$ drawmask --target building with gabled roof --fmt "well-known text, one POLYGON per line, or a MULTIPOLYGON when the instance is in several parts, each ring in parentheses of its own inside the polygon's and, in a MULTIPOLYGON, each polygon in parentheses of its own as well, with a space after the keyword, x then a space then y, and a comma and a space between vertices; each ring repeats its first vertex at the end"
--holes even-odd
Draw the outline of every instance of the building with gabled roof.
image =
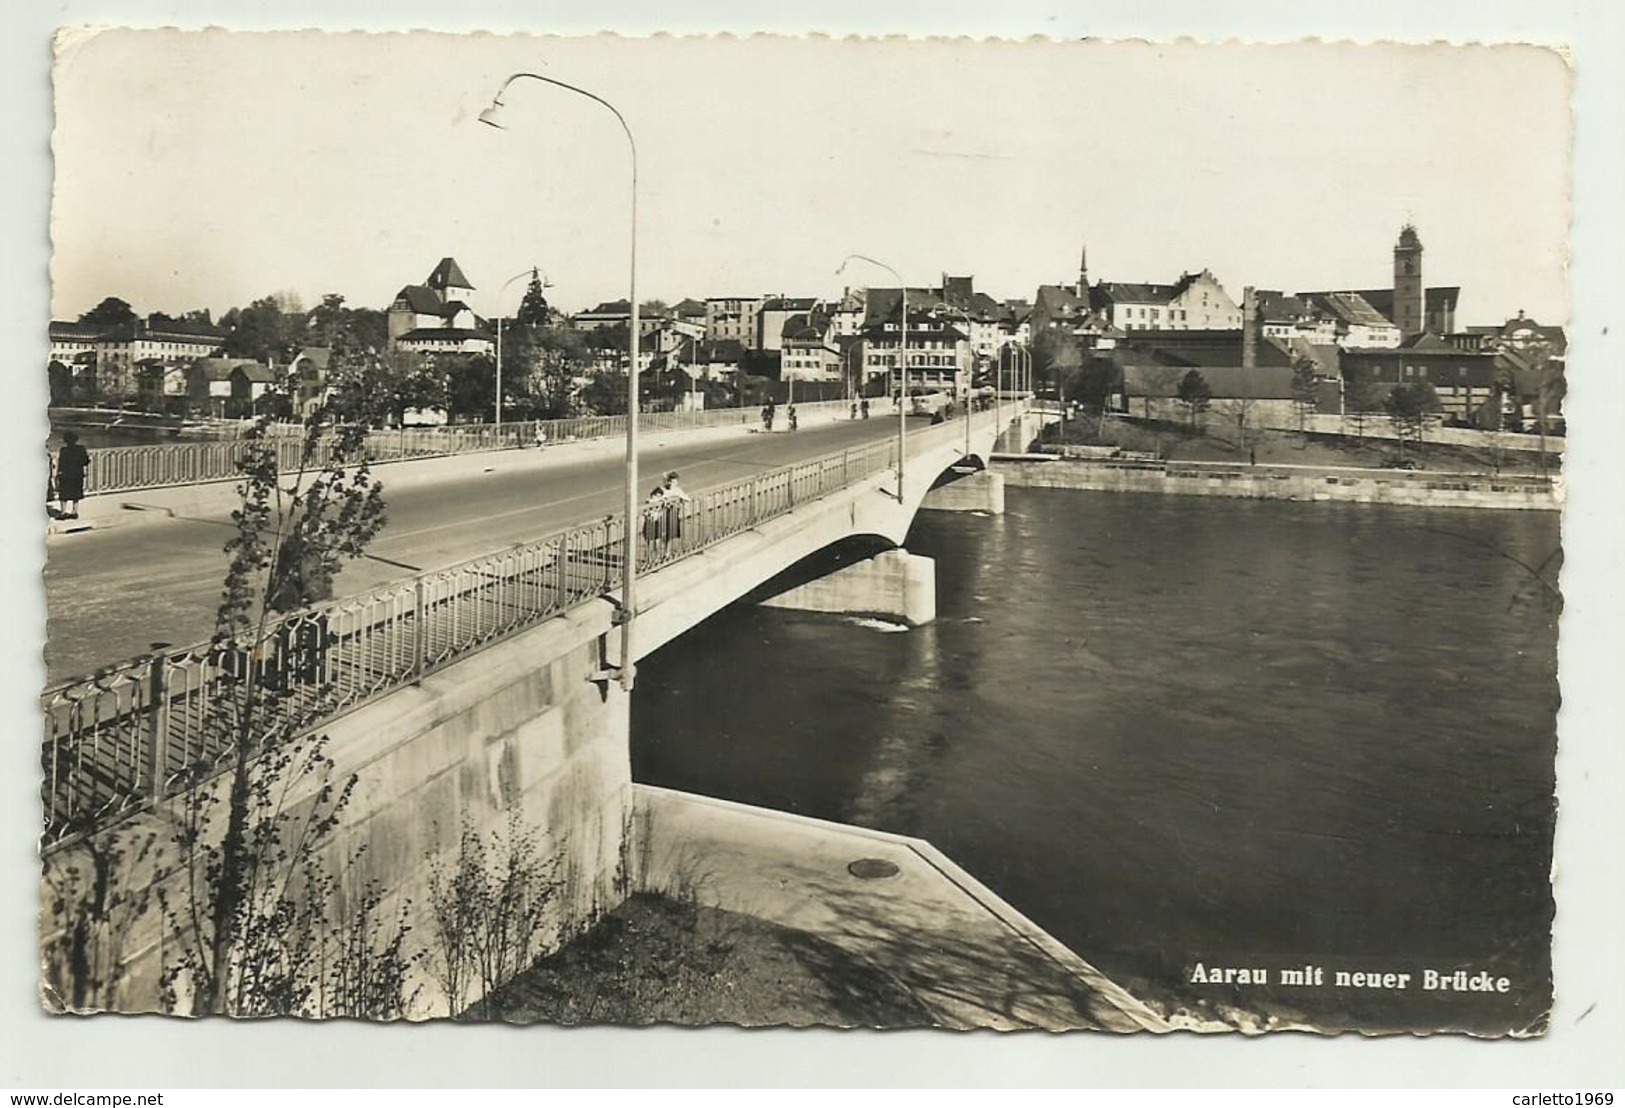
POLYGON ((490 353, 495 341, 484 323, 470 308, 467 301, 474 288, 453 258, 445 257, 437 264, 422 284, 404 286, 388 308, 388 334, 391 347, 419 353, 490 353))
POLYGON ((1089 307, 1102 312, 1111 325, 1121 330, 1204 330, 1241 328, 1241 310, 1210 271, 1205 268, 1198 272, 1187 272, 1172 284, 1140 283, 1101 281, 1089 288, 1089 307))

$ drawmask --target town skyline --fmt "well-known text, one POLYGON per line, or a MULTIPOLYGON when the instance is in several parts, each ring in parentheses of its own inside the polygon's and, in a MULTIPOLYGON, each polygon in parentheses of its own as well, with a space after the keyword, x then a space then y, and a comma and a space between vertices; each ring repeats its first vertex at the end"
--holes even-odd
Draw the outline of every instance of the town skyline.
POLYGON ((545 60, 547 75, 578 82, 617 104, 640 142, 639 299, 748 295, 838 296, 842 288, 896 284, 882 268, 838 265, 853 250, 887 262, 912 286, 963 273, 1000 299, 1029 298, 1040 284, 1072 283, 1085 246, 1092 280, 1166 283, 1208 268, 1228 290, 1380 287, 1389 279, 1392 236, 1407 221, 1422 230, 1425 281, 1462 287, 1461 320, 1566 319, 1566 100, 1570 76, 1557 54, 1540 48, 1274 47, 840 42, 825 40, 483 39, 122 32, 65 43, 59 66, 53 317, 71 319, 112 295, 146 313, 228 309, 286 289, 310 308, 335 291, 351 305, 382 308, 430 257, 455 256, 471 276, 480 315, 514 311, 495 297, 509 275, 536 265, 551 279, 550 300, 571 311, 626 297, 626 146, 612 119, 592 103, 538 86, 514 88, 501 136, 474 121, 507 73, 545 60), (1490 119, 1520 135, 1522 157, 1485 160, 1449 154, 1445 139, 1490 119), (1295 90, 1275 77, 1304 67, 1304 51, 1316 51, 1317 87, 1295 90), (1056 102, 1088 106, 1077 128, 1048 113, 1056 102), (1189 149, 1195 175, 1168 172, 1168 151, 1189 149), (810 89, 782 73, 827 72, 832 89, 810 89), (1327 122, 1349 96, 1362 96, 1358 119, 1327 122), (401 175, 424 184, 380 191, 370 181, 401 175), (1123 89, 1127 73, 1138 72, 1138 98, 1123 89), (770 93, 743 98, 729 84, 770 93), (1403 116, 1384 105, 1422 104, 1403 116))

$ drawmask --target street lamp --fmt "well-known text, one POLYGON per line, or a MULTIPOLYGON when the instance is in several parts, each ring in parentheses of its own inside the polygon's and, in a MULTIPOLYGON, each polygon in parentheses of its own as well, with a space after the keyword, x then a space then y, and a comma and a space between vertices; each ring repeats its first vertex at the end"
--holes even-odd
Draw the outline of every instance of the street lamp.
MULTIPOLYGON (((536 267, 532 267, 509 278, 501 287, 497 295, 497 322, 495 388, 495 424, 499 433, 502 422, 503 409, 502 396, 502 341, 503 331, 502 298, 513 282, 528 275, 536 276, 540 270, 536 267)), ((544 276, 539 278, 543 288, 549 287, 544 276)))
POLYGON ((899 503, 904 499, 904 476, 906 444, 907 360, 907 334, 908 290, 906 284, 896 270, 882 262, 865 255, 855 253, 847 255, 836 272, 837 277, 844 272, 847 264, 854 260, 860 260, 884 269, 898 281, 901 293, 901 317, 899 358, 898 445, 897 478, 899 503))
POLYGON ((630 692, 634 679, 632 629, 635 610, 634 594, 637 564, 636 521, 638 517, 638 436, 640 324, 636 284, 637 254, 637 148, 632 132, 621 112, 606 100, 581 88, 535 73, 522 71, 510 75, 503 83, 489 107, 479 114, 480 122, 502 129, 498 116, 503 104, 502 97, 516 80, 529 79, 578 94, 602 106, 615 116, 628 141, 631 158, 629 280, 630 323, 625 466, 625 494, 623 528, 623 575, 621 605, 615 617, 621 628, 621 652, 618 679, 623 690, 630 692))

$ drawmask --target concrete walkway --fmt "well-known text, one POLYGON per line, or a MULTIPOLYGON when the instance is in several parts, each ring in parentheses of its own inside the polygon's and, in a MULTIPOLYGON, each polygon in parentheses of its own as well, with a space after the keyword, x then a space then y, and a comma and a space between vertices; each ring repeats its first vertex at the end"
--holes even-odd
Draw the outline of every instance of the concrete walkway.
POLYGON ((645 785, 633 786, 640 842, 637 880, 642 891, 693 896, 699 903, 761 918, 823 939, 907 989, 931 1013, 936 1026, 955 1029, 1170 1030, 1163 1020, 924 841, 645 785))

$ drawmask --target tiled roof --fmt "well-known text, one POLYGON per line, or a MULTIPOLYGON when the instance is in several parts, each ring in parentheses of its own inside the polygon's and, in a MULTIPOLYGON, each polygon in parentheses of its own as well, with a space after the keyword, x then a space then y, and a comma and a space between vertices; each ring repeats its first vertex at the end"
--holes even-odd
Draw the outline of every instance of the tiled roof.
POLYGON ((705 363, 735 363, 744 355, 744 348, 741 342, 731 339, 724 339, 694 344, 692 357, 694 361, 705 363))
POLYGON ((424 283, 432 289, 445 289, 449 287, 457 287, 469 289, 473 287, 461 270, 455 260, 446 256, 438 264, 424 283))
POLYGON ((189 372, 195 371, 208 381, 224 381, 229 380, 234 370, 243 365, 257 366, 259 364, 250 359, 206 357, 195 359, 190 363, 189 372))
MULTIPOLYGON (((895 287, 872 287, 865 290, 866 315, 865 324, 896 317, 900 314, 899 305, 902 298, 902 289, 895 287)), ((919 287, 909 287, 906 292, 911 316, 914 311, 939 302, 940 298, 938 290, 919 287)))
POLYGON ((96 326, 67 321, 52 320, 49 325, 49 338, 54 341, 93 341, 101 334, 102 328, 96 326))
POLYGON ((1406 340, 1401 344, 1401 348, 1415 353, 1460 353, 1459 348, 1453 346, 1439 337, 1430 333, 1422 333, 1406 340))
MULTIPOLYGON (((1288 366, 1259 367, 1248 369, 1237 366, 1206 366, 1198 370, 1212 391, 1212 399, 1293 400, 1293 370, 1288 366)), ((1177 397, 1180 382, 1185 375, 1181 367, 1130 365, 1122 369, 1124 389, 1131 396, 1158 398, 1177 397)))
POLYGON ((395 299, 396 304, 404 300, 407 308, 416 314, 442 316, 446 313, 447 305, 434 290, 425 285, 410 285, 402 288, 395 299))
POLYGON ((1319 314, 1315 305, 1311 299, 1287 295, 1277 290, 1257 290, 1259 318, 1266 322, 1294 321, 1313 318, 1319 314))
POLYGON ((577 314, 576 318, 592 316, 619 317, 630 318, 630 302, 624 298, 600 303, 591 310, 583 312, 577 314))
POLYGON ((458 327, 427 327, 425 328, 416 328, 401 335, 397 341, 443 340, 457 340, 474 339, 489 340, 493 337, 483 330, 458 327))
MULTIPOLYGON (((1243 351, 1242 331, 1238 329, 1191 329, 1187 330, 1132 330, 1120 338, 1112 353, 1120 364, 1154 364, 1189 367, 1241 367, 1243 351)), ((1260 366, 1290 366, 1293 357, 1286 348, 1266 340, 1258 344, 1257 356, 1260 366)))
MULTIPOLYGON (((1184 290, 1176 285, 1114 282, 1101 281, 1092 287, 1102 300, 1109 303, 1145 303, 1166 304, 1184 290)), ((1186 287, 1191 279, 1187 274, 1186 287)))
POLYGON ((1299 293, 1297 298, 1310 301, 1324 312, 1350 326, 1376 326, 1391 325, 1390 321, 1378 311, 1359 293, 1347 291, 1330 291, 1311 293, 1299 293))

